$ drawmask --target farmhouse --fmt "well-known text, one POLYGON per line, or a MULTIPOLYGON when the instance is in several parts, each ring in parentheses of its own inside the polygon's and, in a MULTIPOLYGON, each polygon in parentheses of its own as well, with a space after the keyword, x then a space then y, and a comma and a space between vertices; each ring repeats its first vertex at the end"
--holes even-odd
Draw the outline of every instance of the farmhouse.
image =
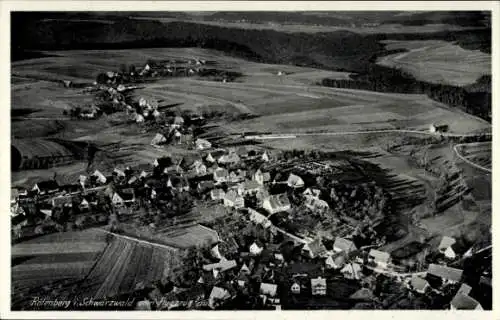
POLYGON ((430 264, 428 268, 427 275, 433 277, 442 279, 445 283, 455 283, 460 282, 463 272, 462 270, 446 266, 435 264, 430 264))
POLYGON ((58 183, 54 180, 48 180, 46 181, 42 181, 35 184, 32 190, 41 195, 45 195, 55 193, 59 191, 59 187, 58 183))
POLYGON ((253 180, 257 181, 258 183, 262 185, 270 181, 270 173, 268 172, 263 172, 259 169, 254 173, 253 178, 253 180))
POLYGON ((468 295, 458 292, 454 297, 450 303, 450 310, 484 310, 479 302, 468 295))
POLYGON ((447 132, 449 128, 450 127, 446 124, 440 124, 432 123, 429 128, 429 132, 434 133, 443 132, 447 132))
POLYGON ((317 277, 319 278, 312 278, 311 281, 311 291, 313 296, 318 296, 316 295, 325 296, 327 292, 327 288, 326 279, 321 277, 317 277))
POLYGON ((220 200, 224 199, 225 195, 225 192, 221 189, 212 189, 210 192, 211 199, 214 200, 220 200))
POLYGON ((226 169, 222 168, 217 168, 214 172, 213 174, 214 180, 217 184, 221 183, 229 181, 228 180, 228 172, 226 169))
POLYGON ((287 185, 292 188, 300 188, 304 187, 304 182, 301 177, 298 176, 292 173, 293 174, 290 174, 287 181, 287 185))
POLYGON ((232 190, 225 194, 224 201, 224 206, 238 208, 243 208, 244 206, 244 198, 237 193, 236 191, 232 190))
POLYGON ((438 248, 439 252, 443 254, 446 258, 450 259, 454 259, 456 258, 456 254, 452 246, 456 243, 456 239, 447 236, 443 236, 438 248))
POLYGON ((263 208, 271 214, 273 214, 279 212, 290 210, 291 206, 290 202, 286 194, 280 194, 276 195, 272 195, 265 198, 263 202, 263 208))
POLYGON ((212 147, 211 143, 207 140, 199 138, 195 141, 196 149, 199 150, 204 150, 208 149, 212 147))
POLYGON ((348 254, 357 249, 355 245, 352 241, 340 237, 336 237, 333 247, 333 250, 337 252, 344 252, 348 254))
POLYGON ((369 253, 368 259, 377 265, 377 267, 386 268, 390 262, 390 254, 386 252, 380 251, 375 249, 371 249, 369 253))

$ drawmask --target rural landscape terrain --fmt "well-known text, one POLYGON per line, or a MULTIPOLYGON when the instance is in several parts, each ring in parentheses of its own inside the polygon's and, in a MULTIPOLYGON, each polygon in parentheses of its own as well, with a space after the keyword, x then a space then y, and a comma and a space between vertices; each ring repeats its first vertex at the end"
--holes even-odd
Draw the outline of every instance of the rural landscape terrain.
POLYGON ((370 12, 15 12, 11 13, 11 310, 275 310, 308 309, 411 309, 492 310, 492 211, 491 21, 490 12, 405 12, 376 11, 370 12))

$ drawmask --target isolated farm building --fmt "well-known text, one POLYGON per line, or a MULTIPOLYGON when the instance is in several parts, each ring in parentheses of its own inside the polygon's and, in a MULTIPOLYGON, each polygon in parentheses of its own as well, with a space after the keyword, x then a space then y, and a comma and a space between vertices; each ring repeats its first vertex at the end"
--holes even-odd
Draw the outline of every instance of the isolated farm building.
POLYGON ((341 270, 342 275, 343 274, 346 279, 351 279, 358 280, 361 278, 362 272, 361 274, 362 269, 360 264, 354 262, 346 264, 341 270))
POLYGON ((346 259, 346 253, 344 252, 339 252, 335 254, 328 256, 326 260, 325 259, 325 264, 327 268, 335 269, 339 269, 343 267, 345 265, 346 259))
POLYGON ((336 237, 333 247, 333 250, 337 252, 344 252, 348 254, 358 249, 352 241, 340 237, 336 237))
POLYGON ((327 291, 327 287, 326 280, 327 279, 320 277, 316 278, 312 278, 311 281, 311 291, 313 296, 317 296, 318 295, 322 296, 326 295, 327 291))
POLYGON ((251 208, 248 208, 249 216, 249 220, 255 223, 255 224, 259 224, 266 228, 270 227, 272 224, 267 217, 255 210, 251 208))
POLYGON ((166 138, 163 134, 159 133, 157 133, 154 137, 151 142, 151 145, 156 146, 166 143, 167 139, 166 138))
POLYGON ((306 254, 311 258, 315 258, 320 256, 324 256, 327 252, 326 248, 321 240, 321 239, 318 238, 305 244, 302 250, 306 254))
POLYGON ((212 147, 211 143, 207 140, 205 139, 199 138, 195 141, 196 149, 200 150, 204 150, 209 149, 212 147))
POLYGON ((59 196, 51 199, 51 203, 52 207, 56 208, 57 207, 61 208, 66 207, 72 207, 73 202, 73 198, 70 196, 59 196))
POLYGON ((389 253, 382 251, 374 249, 371 249, 368 256, 369 261, 373 262, 374 263, 379 267, 383 268, 387 268, 391 258, 389 253))
POLYGON ((428 281, 418 276, 414 275, 413 275, 410 281, 410 285, 412 289, 421 294, 424 294, 428 288, 430 288, 428 281))
POLYGON ((447 124, 438 124, 434 123, 430 125, 429 130, 431 133, 446 132, 448 131, 449 127, 447 124))
POLYGON ((209 307, 213 309, 215 309, 218 304, 223 302, 231 298, 231 295, 228 290, 227 290, 223 288, 214 286, 209 296, 208 303, 209 307))
POLYGON ((244 206, 244 198, 237 193, 236 191, 232 190, 229 191, 229 192, 225 194, 224 201, 224 206, 238 208, 243 208, 244 206))
POLYGON ((304 187, 304 182, 301 177, 298 176, 292 173, 293 174, 290 174, 287 181, 287 185, 292 188, 300 188, 304 187))
POLYGON ((238 185, 238 193, 242 195, 256 194, 256 193, 260 191, 262 187, 258 182, 251 180, 247 180, 238 185))
POLYGON ((35 184, 32 190, 41 195, 43 195, 55 193, 59 191, 59 187, 58 183, 54 180, 45 180, 47 181, 42 181, 35 184))
POLYGON ((453 237, 443 236, 443 237, 438 247, 439 252, 443 254, 446 257, 450 259, 454 259, 456 258, 456 254, 453 248, 453 246, 456 242, 456 241, 453 237))
POLYGON ((285 194, 278 194, 276 195, 272 195, 264 199, 263 203, 263 207, 268 213, 273 214, 279 212, 286 211, 291 209, 291 205, 287 195, 285 194))
POLYGON ((214 181, 217 183, 221 183, 226 182, 228 181, 228 177, 229 175, 227 170, 223 168, 217 168, 213 173, 214 181))
POLYGON ((430 264, 427 271, 427 275, 432 277, 439 278, 445 283, 455 283, 459 282, 462 278, 463 272, 462 270, 446 266, 435 264, 430 264))
POLYGON ((214 200, 220 200, 224 199, 225 195, 225 192, 221 189, 212 189, 210 192, 211 199, 214 200))
POLYGON ((217 159, 217 162, 221 164, 230 165, 239 163, 241 159, 240 158, 236 153, 228 153, 230 154, 225 154, 221 156, 221 157, 217 159))
POLYGON ((253 178, 253 179, 262 185, 270 181, 270 173, 268 172, 263 172, 259 169, 254 173, 253 178))
POLYGON ((454 297, 450 303, 450 310, 484 310, 479 302, 468 295, 458 292, 454 297))
POLYGON ((135 202, 135 198, 134 191, 131 187, 126 189, 116 190, 112 197, 112 203, 116 205, 120 205, 127 204, 135 202))

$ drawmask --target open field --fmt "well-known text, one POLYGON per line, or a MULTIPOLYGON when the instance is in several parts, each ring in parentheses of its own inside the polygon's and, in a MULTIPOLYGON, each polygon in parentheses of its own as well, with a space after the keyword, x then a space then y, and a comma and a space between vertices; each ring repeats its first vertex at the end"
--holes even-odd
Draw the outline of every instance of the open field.
POLYGON ((474 83, 481 75, 491 75, 491 55, 475 50, 466 50, 455 44, 449 42, 438 40, 412 41, 390 41, 388 40, 383 42, 388 50, 403 49, 410 50, 407 52, 393 54, 379 58, 377 62, 378 64, 389 67, 401 68, 405 71, 409 72, 419 80, 430 82, 462 86, 474 83))

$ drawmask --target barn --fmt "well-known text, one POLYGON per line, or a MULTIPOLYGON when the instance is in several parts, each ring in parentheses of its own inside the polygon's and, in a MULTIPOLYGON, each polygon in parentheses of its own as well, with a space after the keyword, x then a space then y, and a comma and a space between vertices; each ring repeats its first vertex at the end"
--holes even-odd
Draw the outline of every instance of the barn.
POLYGON ((51 167, 71 163, 75 158, 73 152, 64 146, 54 141, 43 139, 37 139, 11 139, 11 169, 14 171, 20 170, 39 169, 51 167))

